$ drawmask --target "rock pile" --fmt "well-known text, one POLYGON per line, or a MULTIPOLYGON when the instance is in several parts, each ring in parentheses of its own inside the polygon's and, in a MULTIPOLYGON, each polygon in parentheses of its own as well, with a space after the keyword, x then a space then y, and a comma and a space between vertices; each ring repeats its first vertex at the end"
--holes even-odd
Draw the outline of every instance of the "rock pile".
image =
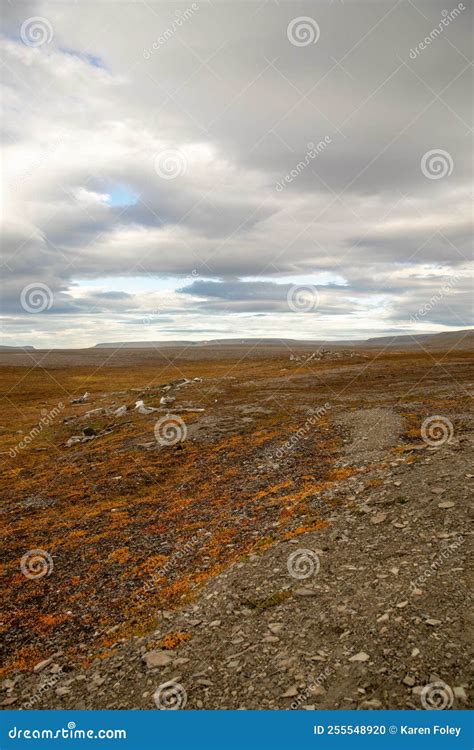
POLYGON ((352 358, 364 359, 368 359, 368 356, 354 351, 346 349, 333 351, 321 348, 315 352, 308 354, 299 354, 301 355, 291 354, 289 358, 291 362, 303 362, 307 363, 312 361, 333 360, 352 358))

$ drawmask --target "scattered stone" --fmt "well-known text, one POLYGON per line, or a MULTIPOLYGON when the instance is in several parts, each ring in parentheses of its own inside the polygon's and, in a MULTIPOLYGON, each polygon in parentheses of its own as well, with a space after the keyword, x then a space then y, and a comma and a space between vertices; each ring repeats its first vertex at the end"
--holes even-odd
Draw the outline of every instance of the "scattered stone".
POLYGON ((151 651, 144 654, 142 658, 146 665, 147 669, 166 666, 173 661, 173 655, 168 652, 164 651, 151 651))
POLYGON ((68 447, 72 447, 74 444, 81 443, 83 439, 81 436, 73 436, 67 440, 66 445, 68 447))
POLYGON ((18 699, 18 697, 14 696, 10 696, 6 698, 1 702, 1 705, 6 706, 8 706, 14 704, 18 699))
POLYGON ((55 692, 57 696, 62 697, 70 693, 71 691, 70 687, 66 686, 59 686, 61 687, 56 688, 55 692))
POLYGON ((135 410, 140 414, 145 415, 154 412, 158 411, 158 409, 153 407, 146 407, 143 400, 138 400, 135 404, 135 410))
POLYGON ((285 693, 281 694, 282 699, 283 698, 287 698, 294 697, 298 695, 298 691, 297 686, 292 686, 285 691, 285 693))
POLYGON ((53 662, 53 657, 50 657, 38 663, 34 666, 33 671, 35 674, 39 673, 53 662))
POLYGON ((370 659, 370 657, 367 653, 363 652, 359 652, 348 659, 350 660, 348 661, 355 662, 364 662, 370 659))
POLYGON ((455 686, 453 689, 453 693, 455 697, 456 698, 464 702, 467 702, 468 698, 467 694, 463 686, 455 686))
POLYGON ((306 587, 302 587, 297 589, 293 592, 295 596, 305 597, 315 596, 319 593, 316 590, 307 588, 306 587))
POLYGON ((270 623, 269 622, 268 627, 272 633, 276 635, 277 634, 281 632, 283 628, 283 623, 270 623))
POLYGON ((176 400, 176 398, 172 396, 162 396, 160 399, 160 404, 164 406, 167 406, 173 404, 176 400))
POLYGON ((76 399, 72 399, 71 402, 71 404, 80 404, 84 403, 89 399, 90 395, 88 392, 86 392, 80 397, 76 399))
POLYGON ((83 419, 87 419, 91 417, 91 416, 95 416, 104 412, 104 409, 100 408, 96 408, 88 411, 83 415, 82 416, 83 419))
POLYGON ((387 517, 387 513, 379 512, 374 514, 371 518, 371 523, 375 525, 381 523, 385 521, 387 517))

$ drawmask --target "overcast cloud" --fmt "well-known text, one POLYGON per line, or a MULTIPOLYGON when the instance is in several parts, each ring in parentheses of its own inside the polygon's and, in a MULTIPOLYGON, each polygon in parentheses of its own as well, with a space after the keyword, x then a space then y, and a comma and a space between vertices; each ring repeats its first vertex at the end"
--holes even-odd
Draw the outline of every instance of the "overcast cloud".
POLYGON ((4 220, 2 232, 2 314, 5 345, 78 346, 113 340, 197 339, 228 336, 275 336, 301 338, 359 338, 391 332, 410 333, 458 329, 472 326, 471 192, 472 188, 471 4, 432 1, 222 2, 31 2, 4 4, 3 67, 4 220), (298 287, 314 298, 301 304, 298 287))

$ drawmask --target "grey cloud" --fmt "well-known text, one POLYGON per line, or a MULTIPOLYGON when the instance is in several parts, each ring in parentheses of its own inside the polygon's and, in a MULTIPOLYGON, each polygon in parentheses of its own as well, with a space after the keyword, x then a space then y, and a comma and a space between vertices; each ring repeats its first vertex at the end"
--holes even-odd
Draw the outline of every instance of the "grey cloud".
MULTIPOLYGON (((348 288, 324 287, 320 314, 341 317, 365 309, 368 320, 375 320, 370 301, 385 297, 387 326, 409 319, 416 301, 436 286, 430 271, 438 265, 467 274, 470 245, 469 183, 472 177, 469 130, 472 102, 466 58, 471 58, 470 6, 454 19, 413 58, 409 53, 441 23, 444 0, 408 2, 355 0, 348 3, 204 3, 178 28, 173 3, 119 4, 108 3, 67 5, 51 2, 8 4, 6 26, 5 164, 14 186, 2 236, 5 277, 2 302, 4 315, 21 314, 19 299, 22 287, 38 280, 53 289, 56 317, 80 317, 95 309, 98 330, 118 313, 132 314, 147 303, 124 290, 111 293, 73 293, 75 281, 109 276, 190 274, 192 268, 213 281, 185 284, 179 296, 188 304, 182 313, 201 331, 203 314, 227 313, 230 329, 234 313, 250 312, 271 324, 265 313, 285 313, 286 285, 244 281, 247 277, 313 274, 327 269, 348 279, 348 288), (44 16, 54 28, 53 42, 31 49, 18 40, 21 23, 30 16, 44 16), (317 42, 300 48, 289 43, 286 27, 297 15, 314 17, 321 33, 317 42), (420 164, 427 151, 440 149, 448 154, 447 174, 441 178, 424 174, 420 164), (185 164, 174 180, 160 177, 155 168, 156 156, 172 149, 185 164), (100 197, 122 184, 138 195, 136 205, 111 207, 100 197), (330 142, 314 156, 309 145, 326 139, 330 142), (166 43, 155 44, 166 29, 173 29, 166 43)), ((439 303, 421 322, 450 326, 470 319, 469 297, 460 285, 445 304, 439 303)))

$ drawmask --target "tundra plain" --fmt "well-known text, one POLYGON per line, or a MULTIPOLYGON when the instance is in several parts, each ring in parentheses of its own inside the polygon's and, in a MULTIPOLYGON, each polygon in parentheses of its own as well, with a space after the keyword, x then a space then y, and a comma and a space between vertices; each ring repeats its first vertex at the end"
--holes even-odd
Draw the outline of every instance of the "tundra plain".
POLYGON ((308 346, 236 345, 166 349, 5 352, 0 353, 2 494, 0 518, 5 549, 2 562, 2 706, 17 708, 156 708, 156 694, 162 685, 179 685, 178 707, 210 709, 425 708, 422 699, 443 708, 466 708, 470 703, 468 506, 472 499, 474 436, 471 409, 474 381, 473 354, 467 347, 396 349, 333 347, 316 353, 308 346))

